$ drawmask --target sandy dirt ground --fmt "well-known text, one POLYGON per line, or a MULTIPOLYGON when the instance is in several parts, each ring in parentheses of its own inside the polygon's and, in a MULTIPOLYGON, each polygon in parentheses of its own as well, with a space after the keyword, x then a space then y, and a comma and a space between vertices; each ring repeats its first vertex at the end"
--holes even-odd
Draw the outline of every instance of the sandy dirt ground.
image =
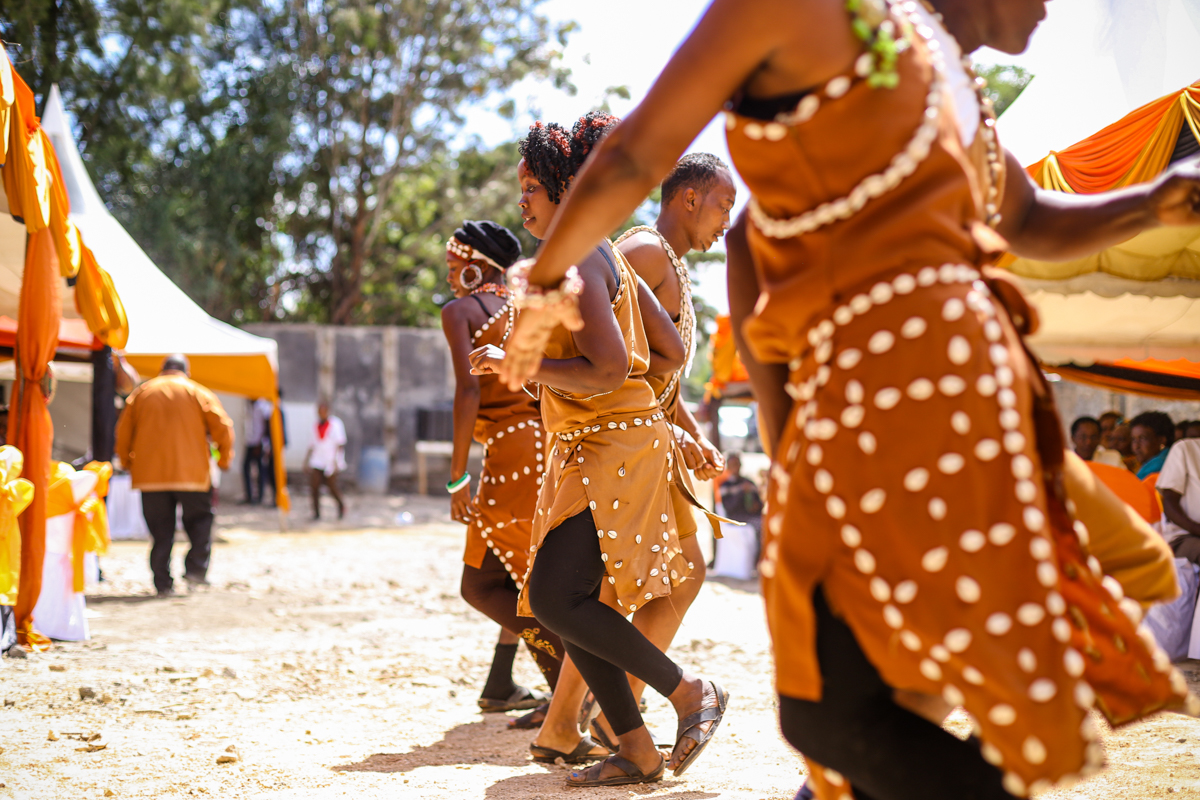
MULTIPOLYGON (((347 522, 278 534, 270 514, 235 510, 223 515, 210 574, 213 586, 162 601, 151 597, 146 542, 117 542, 103 562, 106 581, 88 592, 93 639, 20 660, 0 660, 0 798, 271 798, 536 799, 558 797, 791 800, 802 780, 802 763, 777 733, 769 647, 756 583, 711 581, 706 585, 679 633, 672 655, 687 668, 720 680, 732 693, 731 709, 716 739, 685 776, 650 787, 582 791, 563 788, 565 768, 533 764, 528 757, 529 732, 505 730, 505 715, 480 715, 474 705, 489 665, 497 629, 458 598, 462 528, 449 522, 443 503, 396 498, 360 503, 347 522)), ((1200 722, 1176 714, 1106 734, 1111 768, 1086 783, 1045 796, 1056 799, 1200 797, 1200 722)), ((650 691, 648 723, 659 731, 675 729, 670 705, 650 691)), ((530 658, 518 657, 518 679, 532 686, 541 682, 530 658)), ((1183 664, 1195 686, 1200 679, 1200 662, 1183 664)))

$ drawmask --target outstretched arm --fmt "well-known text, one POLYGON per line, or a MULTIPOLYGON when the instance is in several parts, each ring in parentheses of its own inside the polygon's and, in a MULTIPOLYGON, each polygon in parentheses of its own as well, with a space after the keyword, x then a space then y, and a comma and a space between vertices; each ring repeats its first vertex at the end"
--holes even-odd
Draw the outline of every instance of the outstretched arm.
POLYGON ((750 87, 765 96, 808 88, 848 67, 861 47, 852 36, 843 4, 810 0, 714 0, 696 27, 679 48, 639 106, 614 129, 578 175, 540 251, 529 281, 546 287, 560 283, 570 265, 610 231, 619 227, 672 168, 686 148, 738 90, 760 76, 750 87))
POLYGON ((1044 261, 1059 261, 1085 257, 1127 240, 1147 230, 1164 225, 1200 225, 1200 158, 1179 164, 1153 182, 1115 191, 1088 195, 1043 190, 1035 184, 1010 152, 1007 156, 1008 181, 1002 205, 1003 219, 997 231, 1010 243, 1011 251, 1021 256, 1044 261))

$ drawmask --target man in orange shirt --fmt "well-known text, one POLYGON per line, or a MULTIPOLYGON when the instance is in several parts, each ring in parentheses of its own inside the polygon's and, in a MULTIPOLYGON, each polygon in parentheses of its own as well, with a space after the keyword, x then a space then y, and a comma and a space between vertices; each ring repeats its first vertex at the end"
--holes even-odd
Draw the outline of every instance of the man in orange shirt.
POLYGON ((131 472, 133 488, 141 490, 143 513, 153 541, 149 560, 159 597, 174 594, 170 566, 177 507, 182 506, 183 525, 192 545, 185 560, 185 579, 191 584, 206 584, 211 550, 211 530, 214 517, 209 456, 209 440, 219 449, 218 468, 227 469, 233 454, 234 433, 232 423, 215 394, 190 379, 187 357, 175 354, 165 359, 160 374, 137 388, 128 398, 116 430, 116 453, 124 467, 131 472))

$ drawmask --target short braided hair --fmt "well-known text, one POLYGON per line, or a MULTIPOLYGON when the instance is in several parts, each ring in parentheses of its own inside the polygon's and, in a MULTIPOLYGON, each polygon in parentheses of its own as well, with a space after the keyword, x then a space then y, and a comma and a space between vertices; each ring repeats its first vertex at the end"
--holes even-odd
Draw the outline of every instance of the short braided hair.
POLYGON ((686 188, 693 188, 697 193, 704 195, 711 191, 717 180, 717 174, 721 171, 730 172, 729 166, 715 155, 708 153, 693 153, 683 156, 664 180, 661 187, 661 204, 665 206, 677 195, 686 188))
POLYGON ((587 159, 606 134, 620 122, 619 118, 602 111, 591 111, 577 120, 573 127, 571 136, 572 158, 571 179, 575 176, 583 166, 587 159))
POLYGON ((545 189, 550 200, 556 204, 560 202, 574 173, 570 133, 559 124, 537 121, 530 127, 528 135, 518 143, 518 148, 527 168, 545 189))

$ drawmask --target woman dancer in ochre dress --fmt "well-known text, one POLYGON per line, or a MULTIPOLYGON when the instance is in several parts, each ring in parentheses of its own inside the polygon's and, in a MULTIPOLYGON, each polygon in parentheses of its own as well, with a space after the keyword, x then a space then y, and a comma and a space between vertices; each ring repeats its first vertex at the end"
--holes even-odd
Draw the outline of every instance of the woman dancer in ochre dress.
POLYGON ((449 344, 455 370, 454 437, 450 484, 453 519, 468 525, 461 589, 464 600, 500 625, 502 633, 487 682, 478 703, 482 710, 498 712, 533 708, 550 700, 544 693, 514 684, 512 667, 518 644, 522 639, 553 691, 564 655, 561 640, 534 620, 517 616, 517 598, 527 567, 528 547, 545 458, 545 440, 537 401, 524 391, 511 392, 494 376, 472 376, 468 356, 473 349, 489 344, 504 346, 516 316, 504 284, 504 271, 520 257, 521 247, 517 237, 497 223, 467 221, 446 244, 449 281, 456 297, 442 308, 443 331, 449 344), (473 499, 467 465, 472 438, 486 447, 482 470, 473 499))
MULTIPOLYGON (((1200 169, 1186 163, 1149 185, 1087 197, 1041 192, 998 144, 990 111, 961 57, 983 45, 1019 53, 1045 12, 1043 0, 936 0, 930 5, 874 0, 715 0, 638 109, 616 128, 578 177, 532 269, 517 268, 534 287, 559 287, 572 264, 633 210, 713 115, 725 107, 731 154, 753 194, 746 232, 755 270, 731 275, 731 306, 745 342, 774 460, 761 573, 775 651, 782 731, 811 762, 819 797, 924 798, 1008 798, 1098 769, 1104 756, 1089 714, 1094 707, 1118 724, 1186 703, 1186 683, 1154 646, 1137 635, 1138 608, 1109 590, 1068 510, 1062 482, 1063 442, 1051 396, 1020 338, 1035 321, 1014 287, 980 273, 1001 249, 1040 259, 1078 258, 1162 224, 1200 224, 1200 169), (977 737, 962 742, 895 701, 896 691, 962 704, 977 724, 977 737)), ((568 292, 545 290, 545 299, 522 316, 500 371, 517 384, 535 368, 555 323, 577 324, 568 292)))
MULTIPOLYGON (((553 440, 535 521, 530 573, 522 594, 521 614, 533 613, 564 639, 571 659, 597 699, 620 744, 618 754, 568 779, 569 786, 605 786, 659 781, 667 767, 646 730, 626 674, 634 674, 672 702, 680 718, 678 742, 668 766, 679 776, 691 765, 713 734, 730 696, 716 684, 685 673, 623 616, 670 594, 688 578, 692 566, 682 553, 673 495, 682 490, 672 432, 645 375, 668 375, 681 367, 686 353, 674 324, 618 251, 606 239, 583 255, 572 283, 581 326, 559 327, 545 347, 546 358, 530 376, 540 386, 543 421, 553 440), (602 585, 616 591, 616 610, 600 601, 602 585)), ((556 125, 536 125, 519 168, 526 228, 541 234, 577 169, 616 119, 594 112, 579 120, 570 133, 556 125)), ((471 354, 476 371, 493 372, 502 365, 506 354, 494 347, 471 354)), ((530 309, 547 298, 528 294, 520 276, 510 276, 515 301, 530 309)))

